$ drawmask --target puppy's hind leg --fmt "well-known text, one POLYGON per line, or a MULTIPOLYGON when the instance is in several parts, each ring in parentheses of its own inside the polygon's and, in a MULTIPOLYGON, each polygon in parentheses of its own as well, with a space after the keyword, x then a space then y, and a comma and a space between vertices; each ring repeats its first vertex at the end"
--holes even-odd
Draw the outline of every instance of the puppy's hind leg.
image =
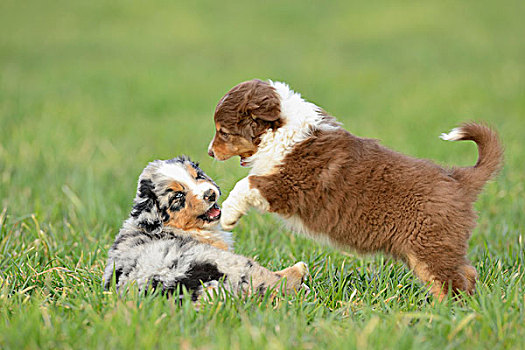
POLYGON ((467 281, 467 283, 466 292, 471 295, 475 292, 475 288, 478 275, 476 270, 473 266, 468 263, 461 267, 461 271, 463 275, 464 275, 467 281))
MULTIPOLYGON (((303 288, 309 288, 303 284, 304 280, 308 274, 308 266, 303 262, 299 262, 292 266, 276 272, 271 271, 255 263, 249 275, 251 287, 256 292, 262 296, 268 288, 276 288, 275 292, 277 292, 277 288, 283 286, 283 293, 293 293, 298 291, 303 288)), ((250 294, 250 290, 244 290, 244 292, 250 294)))
POLYGON ((443 251, 439 254, 427 256, 423 255, 408 254, 407 259, 410 266, 419 279, 425 283, 431 284, 431 293, 441 302, 448 293, 449 289, 455 294, 460 291, 470 294, 474 293, 477 275, 476 271, 463 256, 452 255, 450 251, 443 251))
POLYGON ((233 293, 248 294, 256 293, 262 295, 269 289, 283 287, 283 292, 293 292, 302 288, 302 283, 305 277, 308 273, 308 269, 305 263, 301 262, 283 270, 275 272, 264 267, 252 260, 245 257, 230 252, 220 251, 215 261, 218 270, 225 274, 225 283, 233 293))
POLYGON ((430 290, 433 295, 441 302, 447 294, 447 290, 444 290, 444 286, 441 282, 437 281, 435 275, 433 275, 428 265, 424 260, 419 258, 413 253, 410 253, 406 255, 409 267, 413 270, 414 274, 424 283, 430 286, 430 290))
POLYGON ((303 284, 304 280, 309 273, 308 266, 303 262, 299 262, 292 266, 277 272, 276 273, 287 280, 287 289, 297 291, 302 288, 309 288, 303 284))

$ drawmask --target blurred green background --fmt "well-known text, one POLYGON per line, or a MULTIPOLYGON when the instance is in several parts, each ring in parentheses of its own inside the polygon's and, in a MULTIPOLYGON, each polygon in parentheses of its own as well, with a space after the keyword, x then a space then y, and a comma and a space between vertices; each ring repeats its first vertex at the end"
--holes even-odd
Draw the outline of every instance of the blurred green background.
MULTIPOLYGON (((235 83, 254 78, 286 81, 306 98, 335 115, 355 135, 381 139, 386 146, 414 156, 429 158, 443 165, 474 165, 477 154, 473 143, 444 143, 437 136, 468 120, 484 120, 498 129, 506 149, 506 166, 497 181, 489 184, 475 207, 480 211, 480 223, 471 242, 471 257, 479 270, 494 258, 507 268, 508 277, 516 275, 523 296, 523 261, 509 253, 520 249, 524 226, 525 134, 525 1, 515 1, 241 1, 38 1, 0 0, 0 210, 5 209, 0 240, 1 303, 6 311, 2 315, 6 329, 17 323, 30 336, 43 326, 40 306, 65 298, 67 305, 83 305, 101 293, 98 279, 105 261, 107 249, 129 211, 139 173, 149 161, 188 154, 223 188, 224 198, 237 180, 247 173, 234 158, 224 163, 211 160, 205 152, 213 133, 212 115, 217 102, 235 83), (55 275, 49 282, 38 273, 63 265, 85 277, 89 292, 77 292, 77 282, 55 275), (15 296, 39 299, 28 306, 6 298, 15 296), (39 315, 34 323, 24 320, 24 314, 39 315)), ((350 273, 357 267, 344 267, 345 256, 308 240, 291 236, 270 216, 251 213, 236 230, 238 252, 251 256, 258 255, 262 262, 276 269, 301 258, 318 270, 318 290, 324 287, 323 266, 333 264, 350 273)), ((472 336, 492 314, 484 314, 459 332, 467 344, 487 344, 488 339, 520 339, 524 300, 519 299, 518 307, 505 316, 495 338, 489 332, 478 338, 472 336)), ((415 344, 445 345, 447 333, 434 339, 431 331, 424 327, 410 334, 415 344)), ((332 295, 330 311, 354 299, 347 292, 332 295)), ((385 262, 381 259, 345 258, 373 270, 385 262)), ((301 342, 282 340, 281 346, 304 346, 322 341, 322 334, 301 342)), ((363 330, 374 313, 368 309, 359 311, 363 330)), ((3 330, 0 340, 15 345, 16 333, 3 330)), ((323 318, 327 331, 340 329, 336 319, 323 318)), ((436 312, 429 306, 411 306, 400 311, 436 312)), ((394 315, 391 325, 377 328, 383 333, 396 332, 394 315)), ((63 326, 76 317, 68 314, 55 321, 63 326)), ((101 305, 90 322, 108 311, 101 305)), ((488 300, 506 300, 495 290, 488 300)), ((407 273, 401 265, 392 265, 395 273, 407 273)), ((243 343, 241 335, 235 346, 267 343, 243 343)), ((485 286, 495 285, 486 272, 485 286)), ((49 339, 62 339, 58 334, 48 333, 49 339)), ((364 304, 378 303, 377 299, 365 300, 364 304)), ((364 294, 375 290, 362 286, 364 294)), ((414 288, 423 288, 413 279, 414 288)), ((225 327, 239 329, 226 322, 225 327)))
POLYGON ((380 3, 281 1, 249 2, 181 1, 23 1, 3 0, 0 6, 0 44, 1 192, 2 204, 21 214, 32 212, 46 215, 64 193, 63 185, 82 198, 102 193, 89 213, 129 203, 137 175, 148 161, 185 153, 196 159, 227 191, 244 172, 235 161, 212 164, 205 151, 213 132, 212 115, 216 102, 234 84, 254 77, 286 81, 295 89, 339 118, 348 130, 361 136, 379 138, 388 146, 415 156, 430 158, 444 164, 471 165, 477 155, 473 145, 445 144, 436 137, 465 120, 486 120, 498 128, 506 145, 508 167, 520 167, 524 162, 522 138, 525 133, 525 48, 522 1, 494 3, 490 1, 388 2, 380 3))

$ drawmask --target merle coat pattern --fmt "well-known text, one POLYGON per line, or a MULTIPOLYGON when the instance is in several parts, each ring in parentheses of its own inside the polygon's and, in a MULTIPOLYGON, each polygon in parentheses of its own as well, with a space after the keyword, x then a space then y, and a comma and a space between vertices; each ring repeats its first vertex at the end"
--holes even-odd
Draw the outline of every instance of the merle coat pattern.
POLYGON ((188 290, 195 301, 205 294, 205 289, 215 289, 222 281, 225 288, 234 293, 265 292, 267 288, 283 285, 285 293, 300 289, 308 267, 301 262, 281 271, 273 272, 261 266, 253 260, 233 253, 230 233, 220 230, 218 223, 221 213, 217 203, 220 193, 219 187, 198 166, 186 157, 180 157, 169 160, 151 162, 140 175, 137 192, 130 216, 124 223, 110 250, 104 277, 105 288, 109 289, 114 279, 117 290, 133 282, 140 290, 157 289, 167 296, 181 296, 184 289, 188 290))

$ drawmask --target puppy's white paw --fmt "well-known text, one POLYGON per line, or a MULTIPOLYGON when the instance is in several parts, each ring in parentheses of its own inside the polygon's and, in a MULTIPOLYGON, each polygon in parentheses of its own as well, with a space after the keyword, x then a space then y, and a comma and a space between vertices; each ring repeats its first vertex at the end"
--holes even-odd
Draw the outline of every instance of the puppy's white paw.
POLYGON ((222 213, 220 221, 222 229, 227 230, 232 230, 236 225, 239 220, 242 216, 242 213, 241 213, 231 205, 230 204, 228 200, 226 200, 223 204, 222 213))
POLYGON ((227 221, 223 218, 221 218, 221 225, 222 229, 226 231, 230 231, 236 226, 237 222, 238 221, 233 221, 229 220, 227 221))

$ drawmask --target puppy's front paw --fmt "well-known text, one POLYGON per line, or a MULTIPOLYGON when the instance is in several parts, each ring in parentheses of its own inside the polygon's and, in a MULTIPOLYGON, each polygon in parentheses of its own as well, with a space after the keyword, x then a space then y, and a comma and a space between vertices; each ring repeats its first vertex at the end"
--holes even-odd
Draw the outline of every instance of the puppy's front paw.
POLYGON ((222 214, 220 219, 221 227, 225 230, 232 230, 236 225, 239 219, 241 218, 242 214, 232 206, 230 204, 227 199, 223 204, 222 214))
POLYGON ((238 220, 234 221, 228 220, 223 217, 221 219, 221 226, 223 230, 227 231, 231 231, 236 225, 238 220))

